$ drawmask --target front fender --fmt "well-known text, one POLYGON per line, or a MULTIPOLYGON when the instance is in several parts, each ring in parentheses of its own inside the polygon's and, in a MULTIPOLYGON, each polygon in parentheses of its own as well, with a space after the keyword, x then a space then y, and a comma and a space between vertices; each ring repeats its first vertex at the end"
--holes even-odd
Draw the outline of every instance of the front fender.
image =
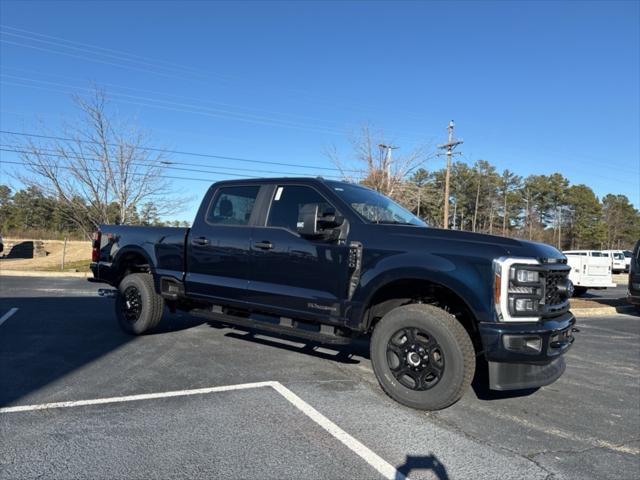
POLYGON ((361 305, 358 319, 351 319, 359 323, 363 320, 362 316, 376 293, 393 282, 400 280, 428 281, 446 288, 455 293, 472 313, 477 321, 493 321, 492 292, 492 266, 485 258, 462 255, 453 255, 449 256, 419 253, 404 253, 389 256, 378 261, 363 273, 358 288, 354 293, 353 301, 357 305, 361 305))

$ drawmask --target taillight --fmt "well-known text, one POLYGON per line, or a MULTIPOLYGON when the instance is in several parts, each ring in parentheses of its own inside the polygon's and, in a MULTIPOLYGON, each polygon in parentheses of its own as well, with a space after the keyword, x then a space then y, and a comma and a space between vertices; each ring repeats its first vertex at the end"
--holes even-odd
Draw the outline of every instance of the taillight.
POLYGON ((99 231, 94 232, 93 236, 92 245, 92 262, 98 262, 100 257, 101 232, 101 231, 97 230, 99 231))

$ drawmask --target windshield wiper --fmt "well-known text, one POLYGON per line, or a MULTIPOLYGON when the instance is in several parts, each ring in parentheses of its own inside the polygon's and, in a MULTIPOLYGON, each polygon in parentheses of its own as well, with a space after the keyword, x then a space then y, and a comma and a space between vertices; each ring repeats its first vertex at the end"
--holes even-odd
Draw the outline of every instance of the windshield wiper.
POLYGON ((408 222, 399 221, 391 220, 376 220, 372 223, 379 224, 385 224, 404 225, 411 225, 415 226, 415 224, 408 222))

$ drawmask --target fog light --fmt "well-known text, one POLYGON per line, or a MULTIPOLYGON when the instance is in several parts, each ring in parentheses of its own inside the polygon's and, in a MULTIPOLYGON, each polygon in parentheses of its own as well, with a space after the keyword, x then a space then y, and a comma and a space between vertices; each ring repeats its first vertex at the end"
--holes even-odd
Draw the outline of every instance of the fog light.
POLYGON ((536 311, 536 302, 534 299, 526 298, 519 298, 515 300, 515 310, 518 312, 532 312, 536 311))
POLYGON ((503 344, 506 349, 512 351, 531 354, 539 353, 542 349, 542 338, 538 336, 532 336, 510 335, 503 335, 503 344))
POLYGON ((527 349, 533 350, 537 352, 540 352, 542 348, 542 339, 539 337, 527 337, 525 340, 525 345, 527 349))
POLYGON ((523 283, 539 283, 539 271, 527 270, 520 269, 516 271, 516 278, 518 282, 523 283))

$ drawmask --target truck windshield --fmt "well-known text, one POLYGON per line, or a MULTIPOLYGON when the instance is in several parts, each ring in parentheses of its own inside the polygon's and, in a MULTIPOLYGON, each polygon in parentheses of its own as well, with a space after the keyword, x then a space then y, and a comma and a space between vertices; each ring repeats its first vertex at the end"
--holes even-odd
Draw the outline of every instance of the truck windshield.
POLYGON ((347 203, 359 214, 367 221, 372 223, 389 224, 399 224, 421 226, 428 226, 425 222, 413 214, 390 199, 374 191, 364 187, 336 182, 330 182, 334 192, 347 203))

